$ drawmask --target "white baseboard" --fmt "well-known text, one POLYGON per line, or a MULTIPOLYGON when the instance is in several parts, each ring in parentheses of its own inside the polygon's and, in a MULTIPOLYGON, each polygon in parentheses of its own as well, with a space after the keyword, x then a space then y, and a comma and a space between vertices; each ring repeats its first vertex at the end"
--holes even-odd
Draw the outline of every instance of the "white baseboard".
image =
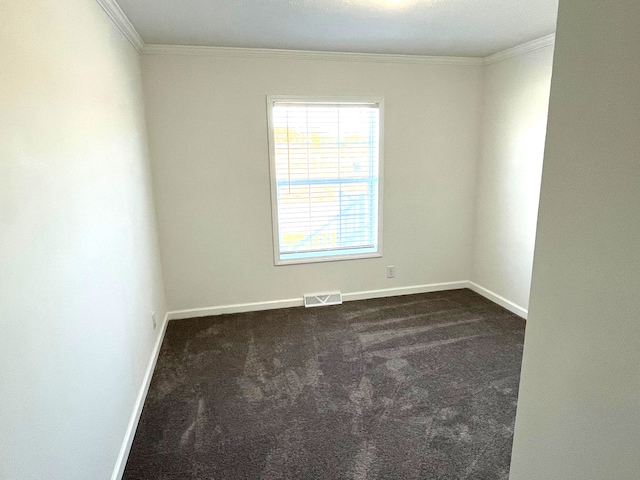
MULTIPOLYGON (((173 320, 199 317, 231 313, 235 313, 303 306, 303 297, 299 298, 237 304, 191 309, 172 311, 168 313, 169 320, 173 320)), ((405 295, 457 289, 468 288, 470 282, 466 281, 459 281, 457 282, 452 282, 384 289, 346 293, 342 295, 343 301, 352 301, 393 296, 405 295)))
POLYGON ((528 310, 501 296, 473 282, 469 281, 468 284, 468 288, 497 304, 503 307, 521 317, 527 320, 528 310))
POLYGON ((392 288, 358 292, 347 293, 343 294, 343 301, 353 301, 377 298, 396 296, 424 293, 468 288, 468 281, 459 281, 457 282, 450 282, 413 286, 392 288))
POLYGON ((224 314, 276 309, 303 306, 303 297, 298 298, 269 301, 248 303, 224 305, 220 306, 170 311, 168 315, 169 320, 174 320, 200 317, 224 314))
POLYGON ((127 461, 142 411, 162 344, 165 336, 169 318, 168 312, 164 318, 162 325, 151 354, 150 360, 144 375, 142 384, 134 405, 133 411, 129 421, 123 442, 110 480, 121 480, 127 461))

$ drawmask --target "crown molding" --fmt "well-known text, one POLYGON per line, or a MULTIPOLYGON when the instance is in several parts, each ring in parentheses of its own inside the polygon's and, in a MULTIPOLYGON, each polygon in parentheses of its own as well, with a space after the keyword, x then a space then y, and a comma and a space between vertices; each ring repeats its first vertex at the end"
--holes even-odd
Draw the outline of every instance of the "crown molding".
POLYGON ((555 33, 553 33, 516 46, 485 57, 482 62, 485 66, 491 64, 510 58, 537 50, 555 44, 555 33))
POLYGON ((134 47, 140 52, 142 51, 145 45, 142 39, 135 28, 115 0, 96 0, 97 2, 103 9, 134 47))
POLYGON ((388 54, 355 53, 316 51, 294 50, 254 48, 220 47, 200 46, 165 45, 152 44, 143 46, 141 53, 147 55, 179 55, 202 56, 231 57, 307 60, 389 63, 449 65, 474 66, 482 65, 484 59, 473 57, 458 57, 388 54))

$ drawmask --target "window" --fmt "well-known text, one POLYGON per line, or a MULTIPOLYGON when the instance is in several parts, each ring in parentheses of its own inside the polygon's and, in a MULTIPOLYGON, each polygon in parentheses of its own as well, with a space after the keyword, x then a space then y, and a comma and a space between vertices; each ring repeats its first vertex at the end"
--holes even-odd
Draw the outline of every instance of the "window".
POLYGON ((367 98, 323 98, 268 96, 269 129, 275 259, 276 265, 381 256, 381 196, 383 100, 367 98))

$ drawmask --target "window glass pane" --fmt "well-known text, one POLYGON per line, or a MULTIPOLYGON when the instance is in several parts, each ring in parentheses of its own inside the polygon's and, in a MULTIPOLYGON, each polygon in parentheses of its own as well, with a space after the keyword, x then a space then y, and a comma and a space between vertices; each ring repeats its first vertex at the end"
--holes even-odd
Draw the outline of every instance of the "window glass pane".
POLYGON ((308 258, 310 254, 331 255, 377 252, 378 243, 379 109, 377 105, 298 103, 276 103, 272 107, 274 165, 280 259, 308 258))

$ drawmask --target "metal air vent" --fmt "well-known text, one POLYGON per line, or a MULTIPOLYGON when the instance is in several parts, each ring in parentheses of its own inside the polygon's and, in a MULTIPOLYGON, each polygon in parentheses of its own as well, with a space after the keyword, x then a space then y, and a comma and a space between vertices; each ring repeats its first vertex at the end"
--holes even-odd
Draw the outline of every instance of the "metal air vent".
POLYGON ((314 307, 330 305, 335 305, 342 304, 342 296, 340 291, 334 291, 336 292, 317 293, 304 295, 304 307, 314 307))

